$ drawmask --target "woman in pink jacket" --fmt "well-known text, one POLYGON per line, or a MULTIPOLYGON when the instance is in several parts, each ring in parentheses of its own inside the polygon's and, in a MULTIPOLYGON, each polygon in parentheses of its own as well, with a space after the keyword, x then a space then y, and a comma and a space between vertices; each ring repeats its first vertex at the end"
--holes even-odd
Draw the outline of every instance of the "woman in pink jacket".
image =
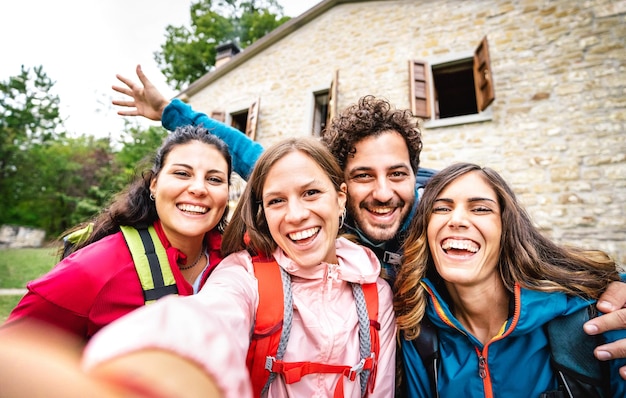
MULTIPOLYGON (((153 397, 220 396, 237 398, 254 396, 283 397, 393 397, 395 372, 395 321, 392 308, 392 295, 389 285, 379 278, 380 265, 374 254, 368 249, 337 236, 346 203, 346 188, 341 171, 333 157, 323 145, 313 138, 284 140, 265 151, 257 163, 223 238, 224 259, 197 295, 185 297, 168 297, 142 308, 102 329, 88 344, 83 357, 85 373, 66 368, 45 383, 65 386, 56 396, 78 396, 88 390, 91 396, 146 396, 153 397), (302 372, 296 377, 279 371, 263 393, 254 392, 259 380, 252 380, 246 368, 246 360, 259 310, 259 285, 252 260, 259 256, 273 258, 288 277, 283 280, 283 292, 291 289, 292 304, 285 307, 293 310, 291 319, 284 318, 283 330, 291 326, 282 361, 287 368, 300 362, 302 372), (359 288, 372 292, 378 303, 377 319, 366 320, 364 328, 355 298, 359 288), (374 330, 370 325, 379 326, 374 338, 359 339, 364 330, 374 330), (347 370, 342 373, 319 373, 320 365, 347 370), (363 346, 369 344, 376 355, 368 355, 363 367, 363 346), (366 369, 364 385, 361 379, 361 368, 366 369)), ((36 394, 38 387, 53 397, 53 389, 24 381, 23 393, 36 394)), ((42 370, 50 356, 34 365, 42 370)), ((18 383, 14 374, 4 374, 11 377, 11 387, 18 383)), ((42 372, 31 368, 28 377, 42 372)), ((256 360, 266 361, 265 355, 257 355, 256 360)))

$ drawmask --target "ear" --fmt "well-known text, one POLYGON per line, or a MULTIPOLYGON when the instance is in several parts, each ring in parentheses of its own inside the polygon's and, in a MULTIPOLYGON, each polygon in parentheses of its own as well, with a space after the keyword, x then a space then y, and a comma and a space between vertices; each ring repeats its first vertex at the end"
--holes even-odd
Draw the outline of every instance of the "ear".
POLYGON ((156 191, 156 182, 157 182, 156 178, 153 177, 151 180, 150 185, 150 187, 149 187, 152 194, 154 195, 156 191))
POLYGON ((339 215, 340 215, 345 211, 347 199, 347 187, 346 183, 342 183, 340 186, 340 190, 338 191, 338 195, 339 215))

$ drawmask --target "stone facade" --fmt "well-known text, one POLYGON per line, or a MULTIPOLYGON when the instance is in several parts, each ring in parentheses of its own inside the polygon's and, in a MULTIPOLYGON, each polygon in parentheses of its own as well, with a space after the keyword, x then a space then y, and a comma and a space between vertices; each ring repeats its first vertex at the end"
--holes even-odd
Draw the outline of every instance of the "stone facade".
POLYGON ((547 235, 558 241, 606 251, 623 266, 626 262, 626 1, 596 0, 463 0, 423 0, 357 1, 326 0, 240 53, 219 68, 201 78, 180 94, 196 109, 210 114, 217 110, 230 113, 245 109, 259 97, 260 106, 256 139, 265 146, 287 136, 310 134, 314 107, 313 93, 328 88, 335 72, 339 72, 337 106, 342 109, 368 94, 384 97, 400 109, 410 107, 408 61, 414 59, 434 59, 473 51, 484 36, 488 39, 495 98, 488 110, 489 119, 479 122, 450 125, 425 125, 423 131, 424 149, 421 156, 421 166, 441 168, 455 161, 470 161, 496 169, 509 181, 534 220, 547 235))

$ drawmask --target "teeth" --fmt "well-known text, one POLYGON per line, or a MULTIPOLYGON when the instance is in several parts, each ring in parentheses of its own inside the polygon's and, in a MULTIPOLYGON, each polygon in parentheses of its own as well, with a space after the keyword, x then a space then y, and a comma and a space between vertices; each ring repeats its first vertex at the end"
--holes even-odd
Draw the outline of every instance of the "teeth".
POLYGON ((319 227, 314 227, 316 228, 311 228, 306 230, 297 232, 295 233, 291 233, 289 234, 289 238, 296 241, 308 238, 316 234, 320 229, 319 227))
POLYGON ((389 207, 385 207, 383 208, 374 208, 370 209, 371 212, 379 214, 385 214, 393 211, 393 208, 389 207))
POLYGON ((203 214, 207 212, 208 208, 200 206, 187 204, 181 204, 177 206, 180 210, 188 212, 200 213, 203 214))
POLYGON ((448 239, 442 243, 442 247, 444 250, 448 250, 452 249, 470 251, 468 252, 476 253, 479 249, 473 242, 466 240, 462 240, 448 239))

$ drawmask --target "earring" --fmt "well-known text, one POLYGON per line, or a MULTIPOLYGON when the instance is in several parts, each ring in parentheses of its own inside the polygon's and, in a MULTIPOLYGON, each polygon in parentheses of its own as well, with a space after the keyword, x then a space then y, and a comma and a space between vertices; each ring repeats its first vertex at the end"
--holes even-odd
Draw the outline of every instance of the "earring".
POLYGON ((151 199, 154 203, 155 200, 155 196, 154 198, 152 191, 149 195, 150 201, 151 199))
POLYGON ((339 228, 337 229, 341 229, 343 227, 346 216, 346 208, 344 208, 342 213, 340 217, 340 221, 339 228))

